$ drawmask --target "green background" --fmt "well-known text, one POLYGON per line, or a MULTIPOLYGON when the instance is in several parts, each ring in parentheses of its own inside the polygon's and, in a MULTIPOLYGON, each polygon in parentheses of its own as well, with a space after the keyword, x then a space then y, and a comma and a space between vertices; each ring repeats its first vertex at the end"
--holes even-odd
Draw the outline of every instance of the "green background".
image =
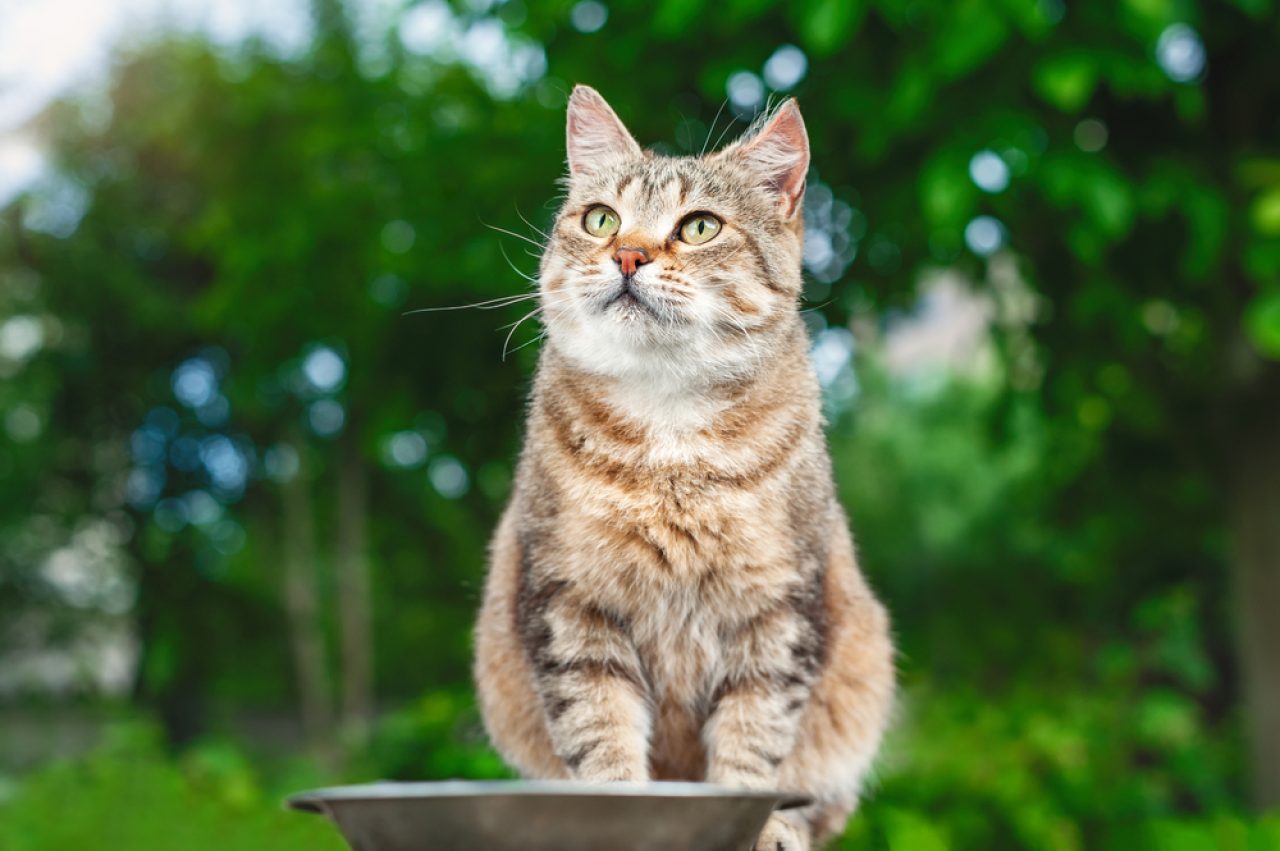
POLYGON ((0 214, 0 321, 39 324, 41 345, 0 362, 0 666, 43 647, 75 656, 101 630, 124 630, 137 643, 137 674, 111 697, 83 684, 54 693, 27 685, 0 696, 0 831, 5 849, 338 848, 324 824, 278 811, 282 794, 316 784, 377 779, 505 776, 484 742, 469 683, 470 632, 489 534, 508 491, 538 331, 521 306, 415 313, 526 292, 563 169, 563 106, 573 82, 594 84, 647 146, 688 154, 744 128, 761 70, 784 44, 800 49, 807 67, 793 84, 811 135, 810 224, 834 249, 814 249, 804 308, 816 341, 834 358, 827 380, 830 446, 866 573, 893 613, 903 691, 898 721, 844 848, 1280 848, 1279 718, 1265 701, 1280 685, 1280 638, 1267 624, 1280 596, 1280 12, 1270 0, 874 0, 428 3, 418 7, 316 0, 306 49, 283 51, 266 40, 228 46, 177 35, 123 51, 101 90, 55 104, 34 122, 59 171, 0 214), (971 339, 931 357, 903 355, 904 341, 947 334, 967 306, 982 316, 971 339), (49 566, 60 551, 88 566, 74 583, 49 566))

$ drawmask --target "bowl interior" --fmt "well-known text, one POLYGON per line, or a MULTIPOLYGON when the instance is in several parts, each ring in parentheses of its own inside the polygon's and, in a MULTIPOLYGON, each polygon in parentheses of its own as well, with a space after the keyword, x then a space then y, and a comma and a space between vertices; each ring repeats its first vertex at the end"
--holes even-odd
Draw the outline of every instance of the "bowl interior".
POLYGON ((595 785, 569 781, 450 781, 435 783, 377 783, 316 790, 293 795, 285 804, 292 809, 329 816, 355 851, 421 851, 425 849, 468 849, 538 851, 741 851, 750 848, 773 809, 806 805, 807 798, 783 793, 743 791, 696 783, 663 783, 595 785))

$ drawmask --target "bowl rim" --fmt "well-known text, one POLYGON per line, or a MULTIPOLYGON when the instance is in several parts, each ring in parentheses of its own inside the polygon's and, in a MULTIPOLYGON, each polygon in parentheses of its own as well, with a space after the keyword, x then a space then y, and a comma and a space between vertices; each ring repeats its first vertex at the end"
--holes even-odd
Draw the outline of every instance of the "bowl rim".
POLYGON ((686 781, 617 782, 604 784, 573 780, 487 780, 481 781, 447 780, 443 781, 383 781, 318 788, 295 793, 284 800, 284 807, 297 811, 326 814, 328 803, 381 800, 417 800, 429 798, 501 797, 602 797, 676 799, 727 798, 776 801, 775 809, 788 809, 806 806, 814 801, 809 795, 782 791, 740 789, 715 784, 686 781))

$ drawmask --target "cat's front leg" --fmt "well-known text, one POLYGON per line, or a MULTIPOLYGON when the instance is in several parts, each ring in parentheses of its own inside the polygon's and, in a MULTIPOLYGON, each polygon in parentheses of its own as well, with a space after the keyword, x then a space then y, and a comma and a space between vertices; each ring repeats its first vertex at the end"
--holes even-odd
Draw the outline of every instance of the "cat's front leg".
POLYGON ((713 695, 703 735, 708 761, 707 781, 738 788, 775 789, 780 765, 794 747, 802 713, 815 681, 822 637, 818 629, 796 604, 788 600, 768 608, 731 630, 724 638, 722 662, 724 675, 713 695))
MULTIPOLYGON (((708 781, 729 787, 771 790, 778 790, 778 767, 794 746, 802 706, 810 691, 805 679, 779 669, 757 679, 726 682, 704 733, 708 754, 708 781)), ((803 818, 791 813, 775 813, 770 818, 755 845, 755 851, 810 851, 810 827, 803 818)))
POLYGON ((576 596, 572 588, 565 586, 548 596, 537 612, 530 612, 530 654, 553 746, 573 777, 594 782, 647 780, 651 716, 644 672, 624 619, 576 596))
MULTIPOLYGON (((804 708, 812 691, 822 638, 819 629, 794 606, 784 604, 753 617, 731 635, 724 652, 726 675, 713 696, 711 710, 703 734, 708 760, 707 781, 735 788, 778 790, 779 767, 794 748, 804 708)), ((805 819, 777 812, 770 819, 755 847, 760 851, 808 851, 811 833, 805 819)))

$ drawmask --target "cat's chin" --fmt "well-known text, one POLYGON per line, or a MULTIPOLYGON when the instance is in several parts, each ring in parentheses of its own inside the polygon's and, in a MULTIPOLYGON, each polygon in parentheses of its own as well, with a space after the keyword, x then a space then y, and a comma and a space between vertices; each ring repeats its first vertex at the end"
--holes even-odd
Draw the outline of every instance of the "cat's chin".
POLYGON ((652 369, 684 349, 671 335, 664 335, 654 317, 640 305, 612 306, 607 312, 556 340, 557 347, 580 368, 593 373, 623 376, 652 369))
POLYGON ((556 350, 577 368, 592 374, 628 380, 648 380, 657 379, 698 387, 723 377, 749 371, 751 364, 727 361, 723 347, 711 333, 703 333, 695 324, 674 328, 632 308, 625 314, 615 308, 606 316, 597 315, 575 327, 552 328, 548 336, 556 350))

